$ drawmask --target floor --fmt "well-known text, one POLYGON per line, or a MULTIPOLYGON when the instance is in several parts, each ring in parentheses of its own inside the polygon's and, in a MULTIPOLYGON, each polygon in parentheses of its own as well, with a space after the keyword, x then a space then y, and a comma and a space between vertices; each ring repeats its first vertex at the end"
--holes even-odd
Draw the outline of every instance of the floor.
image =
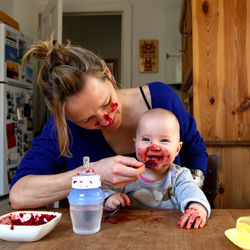
POLYGON ((4 197, 0 197, 0 215, 5 213, 12 209, 9 203, 9 199, 8 196, 2 196, 4 197))

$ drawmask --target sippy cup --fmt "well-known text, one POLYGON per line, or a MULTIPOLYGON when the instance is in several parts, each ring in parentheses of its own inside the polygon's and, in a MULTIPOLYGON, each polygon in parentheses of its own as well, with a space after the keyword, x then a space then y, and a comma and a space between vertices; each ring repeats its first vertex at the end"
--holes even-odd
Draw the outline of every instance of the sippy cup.
POLYGON ((101 222, 103 211, 103 206, 104 196, 103 191, 99 188, 101 185, 100 176, 95 174, 93 169, 89 165, 89 157, 84 157, 83 160, 84 170, 76 174, 72 179, 72 189, 68 197, 69 202, 70 206, 70 214, 72 222, 73 227, 73 231, 78 234, 90 234, 98 232, 100 229, 101 222))

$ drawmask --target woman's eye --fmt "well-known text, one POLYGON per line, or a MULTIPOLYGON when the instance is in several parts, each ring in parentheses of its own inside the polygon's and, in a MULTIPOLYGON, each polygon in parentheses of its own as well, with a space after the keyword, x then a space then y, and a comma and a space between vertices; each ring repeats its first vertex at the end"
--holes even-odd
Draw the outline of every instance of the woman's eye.
POLYGON ((87 118, 87 119, 80 122, 78 123, 81 124, 86 124, 94 117, 91 117, 87 118))
POLYGON ((111 97, 110 97, 107 103, 104 105, 105 107, 110 105, 111 101, 111 97))
POLYGON ((84 121, 79 122, 82 124, 85 124, 89 122, 89 119, 88 119, 84 121))

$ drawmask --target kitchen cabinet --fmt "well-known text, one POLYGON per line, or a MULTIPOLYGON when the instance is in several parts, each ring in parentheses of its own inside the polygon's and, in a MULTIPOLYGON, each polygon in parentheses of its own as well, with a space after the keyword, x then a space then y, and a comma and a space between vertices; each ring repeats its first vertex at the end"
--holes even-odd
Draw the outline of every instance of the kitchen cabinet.
POLYGON ((216 208, 250 208, 250 187, 249 183, 250 177, 250 0, 234 0, 230 1, 224 0, 183 0, 182 11, 180 22, 180 31, 182 35, 182 49, 183 77, 182 90, 183 102, 188 111, 193 115, 197 123, 197 127, 205 141, 207 148, 208 154, 215 154, 220 155, 219 192, 216 199, 216 208))

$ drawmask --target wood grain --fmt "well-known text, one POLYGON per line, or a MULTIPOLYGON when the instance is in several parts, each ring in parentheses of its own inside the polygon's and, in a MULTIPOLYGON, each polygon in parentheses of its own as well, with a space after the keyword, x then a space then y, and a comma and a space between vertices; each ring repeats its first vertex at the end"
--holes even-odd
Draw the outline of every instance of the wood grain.
POLYGON ((193 6, 193 71, 194 105, 194 115, 196 119, 198 128, 205 140, 211 141, 216 140, 224 141, 231 140, 231 141, 238 140, 242 141, 249 140, 250 136, 250 59, 250 3, 246 0, 221 1, 217 0, 210 1, 196 0, 192 2, 193 6))
POLYGON ((213 249, 227 250, 230 249, 238 249, 235 245, 228 240, 224 234, 224 230, 235 227, 236 219, 241 216, 250 214, 250 209, 246 210, 212 210, 211 216, 208 220, 206 225, 203 229, 195 230, 194 229, 188 230, 179 228, 177 222, 181 215, 181 211, 177 210, 153 210, 131 209, 122 209, 108 220, 103 220, 100 232, 90 235, 78 235, 73 232, 68 208, 59 210, 62 214, 62 218, 57 227, 49 234, 37 242, 27 243, 20 243, 0 241, 1 249, 27 249, 31 250, 44 249, 48 250, 51 249, 140 249, 145 250, 150 249, 213 249))
POLYGON ((208 154, 219 154, 221 162, 220 173, 220 192, 216 200, 217 207, 222 208, 250 208, 250 147, 249 143, 250 137, 250 1, 246 0, 234 0, 230 1, 222 0, 192 0, 193 39, 193 113, 197 123, 197 127, 205 141, 215 142, 208 144, 208 154))
POLYGON ((246 162, 250 162, 250 147, 240 146, 232 146, 228 147, 222 146, 208 146, 207 148, 208 154, 216 154, 220 156, 219 191, 215 200, 216 208, 250 208, 250 187, 249 183, 250 169, 249 165, 246 164, 246 162))

